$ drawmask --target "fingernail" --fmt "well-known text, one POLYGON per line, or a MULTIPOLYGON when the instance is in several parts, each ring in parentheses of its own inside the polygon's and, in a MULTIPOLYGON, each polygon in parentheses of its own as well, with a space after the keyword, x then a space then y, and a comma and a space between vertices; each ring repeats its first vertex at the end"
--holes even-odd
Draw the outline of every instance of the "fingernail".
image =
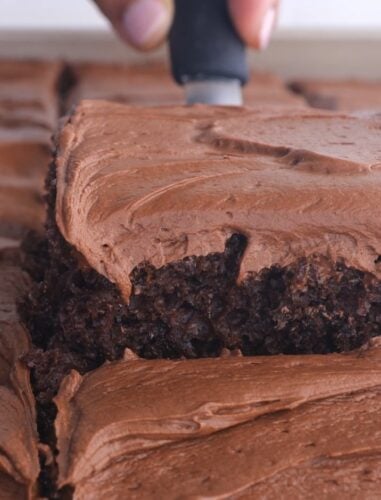
POLYGON ((131 42, 136 46, 143 47, 155 40, 156 37, 160 36, 163 31, 168 25, 169 12, 160 0, 136 0, 125 10, 123 21, 124 28, 131 42))
POLYGON ((259 34, 259 47, 262 51, 267 48, 270 42, 271 36, 274 28, 276 17, 276 8, 270 8, 266 13, 263 18, 259 34))

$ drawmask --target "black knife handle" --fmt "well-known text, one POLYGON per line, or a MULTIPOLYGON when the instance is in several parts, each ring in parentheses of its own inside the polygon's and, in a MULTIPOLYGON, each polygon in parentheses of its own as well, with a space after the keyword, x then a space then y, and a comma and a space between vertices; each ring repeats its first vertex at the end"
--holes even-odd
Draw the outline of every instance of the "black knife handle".
POLYGON ((237 79, 244 85, 248 79, 248 69, 246 61, 245 46, 237 34, 230 18, 226 0, 175 0, 175 16, 169 39, 169 44, 173 75, 178 84, 183 84, 188 81, 214 79, 237 79))

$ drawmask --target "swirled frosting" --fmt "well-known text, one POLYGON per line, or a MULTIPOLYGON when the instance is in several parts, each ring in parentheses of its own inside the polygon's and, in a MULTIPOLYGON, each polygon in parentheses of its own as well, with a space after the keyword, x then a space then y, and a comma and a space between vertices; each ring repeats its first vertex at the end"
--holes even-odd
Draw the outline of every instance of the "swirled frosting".
POLYGON ((345 494, 373 498, 381 487, 381 429, 378 421, 381 408, 381 344, 377 340, 372 347, 351 354, 319 356, 287 356, 248 358, 237 357, 188 361, 148 361, 132 359, 107 365, 83 377, 74 371, 66 378, 56 399, 58 410, 56 429, 58 440, 59 485, 73 485, 75 499, 129 498, 134 499, 246 498, 277 497, 282 490, 286 498, 319 498, 323 492, 329 499, 345 494))
POLYGON ((366 118, 299 109, 294 110, 197 107, 137 108, 99 101, 83 101, 63 129, 58 141, 56 221, 65 239, 78 250, 92 267, 118 285, 127 300, 130 294, 129 274, 141 261, 148 261, 158 267, 190 255, 205 255, 223 250, 226 238, 233 232, 240 232, 248 236, 248 247, 242 261, 241 276, 274 264, 287 265, 300 257, 317 253, 344 260, 347 264, 381 277, 378 257, 381 253, 381 229, 379 213, 381 189, 381 119, 377 116, 366 118))

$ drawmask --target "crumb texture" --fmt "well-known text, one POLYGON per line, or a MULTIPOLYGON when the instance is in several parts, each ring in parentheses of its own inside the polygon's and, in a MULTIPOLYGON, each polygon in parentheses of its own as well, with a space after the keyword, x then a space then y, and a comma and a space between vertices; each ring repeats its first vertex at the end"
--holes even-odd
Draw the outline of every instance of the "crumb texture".
MULTIPOLYGON (((356 86, 308 89, 300 87, 296 96, 275 75, 256 75, 245 90, 245 102, 257 106, 250 110, 162 107, 182 103, 182 96, 163 66, 117 67, 85 63, 69 67, 59 62, 0 61, 0 499, 45 498, 127 498, 261 497, 289 489, 291 497, 313 497, 315 489, 335 498, 343 494, 376 497, 380 489, 380 433, 376 425, 380 407, 379 343, 350 354, 330 354, 355 350, 379 334, 381 294, 379 202, 380 196, 380 115, 364 118, 308 110, 305 103, 344 110, 364 110, 364 101, 356 100, 356 86), (59 136, 57 159, 48 178, 48 222, 44 233, 43 184, 50 156, 51 138, 61 112, 85 98, 104 99, 147 106, 157 103, 161 108, 136 108, 98 102, 81 103, 59 136), (282 353, 289 356, 269 359, 260 356, 282 353)), ((375 111, 377 90, 363 84, 367 89, 375 111)))
POLYGON ((249 359, 237 356, 215 360, 198 360, 181 362, 132 360, 109 364, 83 377, 74 371, 66 378, 56 399, 58 410, 56 426, 58 440, 60 473, 59 484, 74 486, 74 499, 120 498, 128 492, 128 498, 252 498, 262 494, 269 498, 279 493, 279 487, 287 485, 287 498, 320 498, 323 490, 333 497, 347 493, 372 499, 381 485, 381 432, 378 415, 381 409, 381 347, 378 341, 368 348, 348 355, 300 356, 249 359), (320 490, 311 490, 311 484, 320 490))

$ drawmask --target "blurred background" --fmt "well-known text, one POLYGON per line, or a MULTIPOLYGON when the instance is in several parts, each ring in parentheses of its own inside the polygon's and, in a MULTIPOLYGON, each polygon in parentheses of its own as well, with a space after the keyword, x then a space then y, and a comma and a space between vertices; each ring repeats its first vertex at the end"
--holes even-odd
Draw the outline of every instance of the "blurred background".
MULTIPOLYGON (((250 55, 254 67, 260 70, 276 72, 286 77, 328 75, 333 77, 381 79, 380 53, 381 49, 381 0, 282 0, 279 25, 269 49, 261 54, 252 51, 250 55)), ((112 32, 107 22, 98 11, 91 0, 0 0, 0 57, 23 58, 60 58, 68 60, 125 61, 140 60, 165 57, 165 48, 145 55, 139 54, 122 44, 112 32)))
MULTIPOLYGON (((282 0, 279 29, 320 29, 325 28, 352 29, 381 29, 381 0, 282 0)), ((107 29, 107 24, 94 6, 92 0, 0 0, 0 28, 47 29, 63 28, 68 29, 107 29)))

